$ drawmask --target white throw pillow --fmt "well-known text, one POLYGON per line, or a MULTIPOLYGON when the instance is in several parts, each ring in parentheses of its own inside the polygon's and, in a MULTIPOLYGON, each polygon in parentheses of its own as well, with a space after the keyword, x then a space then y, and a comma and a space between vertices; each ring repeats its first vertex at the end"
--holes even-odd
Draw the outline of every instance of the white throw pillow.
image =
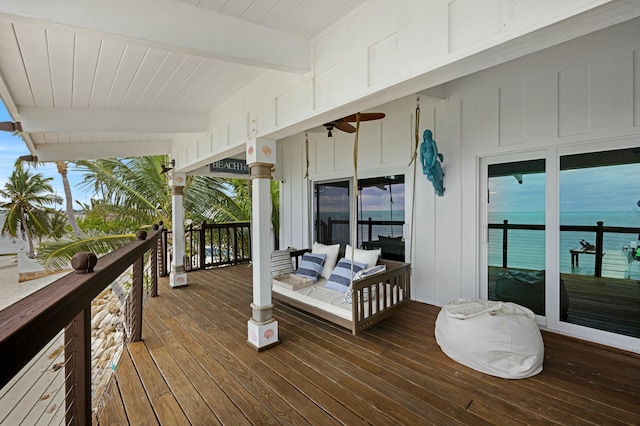
POLYGON ((368 269, 376 265, 379 257, 381 254, 381 249, 367 250, 358 249, 354 249, 353 259, 351 258, 352 254, 352 247, 347 244, 345 254, 345 258, 349 260, 353 260, 356 262, 365 263, 368 269))
POLYGON ((328 279, 331 275, 336 263, 339 254, 340 244, 330 245, 326 245, 318 242, 314 242, 312 248, 312 254, 326 254, 326 259, 321 272, 321 276, 328 279))

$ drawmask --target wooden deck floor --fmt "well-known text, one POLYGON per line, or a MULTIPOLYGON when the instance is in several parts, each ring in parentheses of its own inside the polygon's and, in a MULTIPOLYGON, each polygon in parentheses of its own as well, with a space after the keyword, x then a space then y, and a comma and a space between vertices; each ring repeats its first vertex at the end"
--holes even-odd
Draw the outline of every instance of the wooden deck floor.
POLYGON ((640 424, 640 356, 544 332, 545 345, 544 371, 535 377, 522 380, 505 380, 479 373, 454 362, 441 352, 434 339, 434 324, 439 308, 415 302, 409 307, 355 337, 345 330, 279 303, 275 307, 282 343, 259 354, 245 342, 252 293, 250 269, 245 265, 214 270, 191 272, 188 287, 170 289, 163 279, 159 297, 147 301, 144 313, 143 341, 128 346, 119 362, 106 406, 99 419, 99 424, 193 424, 197 425, 288 424, 403 424, 407 425, 438 424, 563 424, 640 424))

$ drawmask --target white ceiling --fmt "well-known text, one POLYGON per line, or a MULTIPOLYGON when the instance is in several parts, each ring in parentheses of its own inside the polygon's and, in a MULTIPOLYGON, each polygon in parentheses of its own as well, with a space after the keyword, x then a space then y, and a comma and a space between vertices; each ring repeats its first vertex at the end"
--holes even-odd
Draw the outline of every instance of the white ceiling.
MULTIPOLYGON (((250 82, 269 70, 302 74, 309 71, 309 41, 335 22, 360 7, 364 0, 59 0, 3 0, 0 4, 0 93, 11 114, 22 121, 28 145, 79 142, 83 143, 169 140, 170 134, 206 131, 206 114, 250 82), (152 121, 164 123, 160 130, 144 125, 152 121)), ((164 144, 158 144, 158 151, 167 152, 164 144)))

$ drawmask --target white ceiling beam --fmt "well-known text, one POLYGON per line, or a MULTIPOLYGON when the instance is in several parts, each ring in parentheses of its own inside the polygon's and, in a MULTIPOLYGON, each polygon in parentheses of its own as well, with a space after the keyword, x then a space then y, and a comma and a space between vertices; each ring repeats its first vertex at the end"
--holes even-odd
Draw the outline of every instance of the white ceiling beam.
POLYGON ((204 133, 208 132, 208 118, 206 114, 200 113, 183 113, 160 111, 144 111, 62 108, 22 106, 18 108, 24 132, 53 132, 76 133, 106 133, 110 132, 123 133, 204 133))
MULTIPOLYGON (((3 102, 8 112, 15 122, 21 122, 20 116, 16 105, 13 99, 2 75, 0 73, 0 98, 3 102)), ((29 135, 25 133, 22 133, 21 136, 27 147, 32 154, 35 152, 35 146, 32 141, 29 135)))
POLYGON ((170 147, 171 142, 166 140, 143 141, 131 141, 88 143, 50 144, 36 144, 36 154, 39 162, 72 161, 92 159, 119 158, 124 158, 159 155, 168 155, 171 151, 170 147))
POLYGON ((125 42, 264 68, 304 74, 310 70, 310 45, 309 40, 178 1, 168 0, 1 0, 0 5, 0 19, 8 21, 37 21, 41 24, 55 28, 66 27, 76 31, 99 36, 103 38, 114 38, 125 42))

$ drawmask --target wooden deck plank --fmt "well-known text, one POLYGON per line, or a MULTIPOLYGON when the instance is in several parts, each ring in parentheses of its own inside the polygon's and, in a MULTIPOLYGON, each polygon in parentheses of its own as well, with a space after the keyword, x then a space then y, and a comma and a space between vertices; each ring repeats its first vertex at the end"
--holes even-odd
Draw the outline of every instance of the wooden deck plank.
MULTIPOLYGON (((253 391, 262 396, 266 395, 268 399, 261 401, 265 407, 274 408, 274 415, 282 421, 289 421, 293 424, 299 424, 306 423, 304 416, 292 408, 287 400, 297 398, 298 394, 291 389, 287 389, 283 398, 282 393, 277 391, 282 385, 282 379, 268 370, 265 370, 255 358, 255 352, 247 352, 248 348, 244 342, 245 338, 239 342, 237 338, 231 338, 225 335, 223 329, 219 329, 208 321, 200 322, 200 324, 214 341, 215 346, 225 348, 230 354, 217 352, 214 347, 208 346, 219 356, 218 360, 228 361, 231 354, 233 363, 227 364, 228 368, 233 369, 244 381, 248 380, 249 376, 260 377, 260 380, 252 381, 254 385, 253 391)), ((316 411, 307 413, 309 419, 313 414, 317 418, 319 413, 316 411)), ((221 313, 218 308, 215 315, 219 318, 221 313)), ((205 316, 199 315, 195 319, 202 320, 205 316)), ((202 313, 212 311, 206 308, 202 313)))
MULTIPOLYGON (((271 392, 279 396, 288 404, 306 399, 298 390, 294 388, 268 366, 265 366, 259 358, 256 358, 256 352, 250 349, 240 338, 246 339, 246 334, 238 335, 239 334, 228 335, 224 329, 218 332, 215 337, 223 346, 227 348, 234 357, 252 370, 252 374, 259 374, 263 377, 268 380, 271 385, 271 392)), ((301 415, 305 419, 313 424, 317 424, 317 419, 322 419, 323 424, 327 424, 326 413, 314 404, 300 404, 297 415, 301 415)), ((223 307, 219 307, 216 311, 217 316, 220 317, 223 307)), ((236 327, 231 331, 239 331, 236 327)), ((208 313, 208 307, 204 307, 208 313)))
POLYGON ((162 347, 150 351, 150 353, 173 393, 181 408, 191 424, 221 424, 202 397, 198 392, 173 358, 167 348, 162 347))
MULTIPOLYGON (((203 397, 222 424, 246 425, 251 424, 233 402, 206 371, 191 354, 191 346, 185 347, 180 342, 189 340, 188 332, 182 327, 178 321, 178 317, 166 318, 165 322, 175 338, 171 338, 164 343, 190 380, 203 397)), ((179 317, 185 316, 184 312, 179 317)))
POLYGON ((127 347, 151 404, 161 424, 167 424, 178 425, 189 424, 188 420, 155 364, 150 354, 145 342, 136 342, 128 345, 127 347))
POLYGON ((121 426, 130 425, 126 415, 122 398, 114 376, 112 378, 108 388, 105 392, 105 397, 104 406, 101 411, 97 422, 101 425, 108 425, 121 426))
MULTIPOLYGON (((507 380, 486 375, 458 364, 442 353, 434 338, 434 324, 439 308, 416 302, 357 336, 342 328, 278 302, 274 309, 282 343, 260 354, 245 342, 252 295, 251 269, 243 266, 189 273, 189 286, 170 290, 165 279, 161 281, 161 297, 149 300, 145 309, 143 336, 153 362, 182 408, 184 396, 194 391, 201 398, 200 407, 216 415, 215 420, 225 424, 237 424, 237 418, 251 424, 610 424, 640 424, 640 355, 543 332, 546 359, 543 372, 529 379, 507 380), (221 393, 204 397, 206 384, 221 393), (243 417, 222 419, 226 413, 234 413, 243 417)), ((192 424, 207 423, 195 417, 188 417, 192 424)), ((157 395, 160 389, 149 393, 157 395)))
POLYGON ((202 342, 209 341, 209 335, 187 316, 181 316, 180 318, 176 318, 182 326, 188 328, 190 332, 191 336, 183 335, 183 341, 212 379, 216 381, 218 385, 224 388, 231 401, 238 407, 251 422, 265 425, 270 424, 279 424, 275 417, 264 410, 258 410, 255 406, 260 405, 250 392, 245 389, 223 365, 219 363, 205 347, 208 344, 202 342))
MULTIPOLYGON (((361 382, 367 382, 370 387, 375 381, 376 376, 371 374, 384 374, 384 370, 379 370, 374 373, 367 371, 358 371, 362 367, 346 360, 358 358, 358 355, 362 350, 360 346, 356 351, 349 353, 340 353, 342 347, 345 342, 344 338, 349 339, 353 337, 347 330, 340 330, 337 334, 345 336, 339 340, 327 341, 327 336, 331 336, 331 334, 325 336, 317 335, 309 335, 309 332, 303 330, 297 332, 306 335, 307 340, 314 342, 314 345, 318 345, 318 342, 324 342, 324 347, 319 348, 313 346, 307 349, 310 353, 317 353, 327 351, 338 351, 338 353, 331 354, 331 364, 328 368, 334 367, 335 371, 350 371, 350 375, 357 375, 361 382)), ((405 408, 411 407, 411 411, 415 411, 420 414, 422 419, 429 418, 438 418, 438 413, 433 410, 424 411, 422 404, 410 395, 406 394, 400 387, 394 390, 402 396, 397 396, 402 402, 405 408)), ((238 317, 238 312, 231 310, 231 312, 224 312, 224 308, 218 308, 217 315, 226 314, 230 321, 235 321, 238 317)), ((394 392, 388 387, 389 382, 381 381, 377 391, 396 396, 394 392)), ((402 421, 412 423, 416 421, 410 412, 402 415, 408 417, 402 421)), ((291 323, 288 323, 290 331, 296 328, 295 323, 299 321, 294 317, 290 317, 291 323)), ((457 422, 451 417, 447 417, 440 420, 450 423, 457 422)), ((375 421, 383 412, 379 412, 368 421, 375 421)), ((331 377, 337 382, 345 378, 341 376, 339 377, 331 377)), ((322 333, 320 329, 313 326, 309 329, 322 333)), ((458 415, 464 418, 465 414, 458 411, 458 415)), ((456 410, 452 407, 447 407, 451 412, 456 410)), ((474 418, 473 421, 479 422, 478 418, 474 418)), ((375 353, 381 349, 378 347, 375 353)), ((315 360, 317 364, 321 360, 315 360)), ((435 394, 431 396, 438 398, 435 394)))
POLYGON ((409 338, 405 338, 387 330, 370 330, 376 337, 397 345, 397 349, 391 349, 387 356, 392 359, 404 358, 404 365, 410 364, 412 370, 419 371, 437 382, 435 386, 441 386, 445 383, 461 392, 465 391, 468 399, 468 410, 477 414, 485 419, 495 421, 500 418, 507 423, 509 418, 528 424, 546 424, 553 420, 566 424, 580 422, 562 402, 555 403, 552 401, 542 407, 528 389, 519 389, 515 386, 503 387, 504 380, 483 374, 456 363, 439 351, 431 357, 431 361, 427 366, 411 361, 424 351, 430 349, 423 347, 421 343, 409 338), (456 374, 452 375, 441 373, 455 368, 456 374))
POLYGON ((116 378, 125 408, 126 414, 130 424, 143 425, 157 425, 159 424, 153 411, 137 372, 130 357, 129 353, 125 350, 122 354, 116 369, 116 378))

